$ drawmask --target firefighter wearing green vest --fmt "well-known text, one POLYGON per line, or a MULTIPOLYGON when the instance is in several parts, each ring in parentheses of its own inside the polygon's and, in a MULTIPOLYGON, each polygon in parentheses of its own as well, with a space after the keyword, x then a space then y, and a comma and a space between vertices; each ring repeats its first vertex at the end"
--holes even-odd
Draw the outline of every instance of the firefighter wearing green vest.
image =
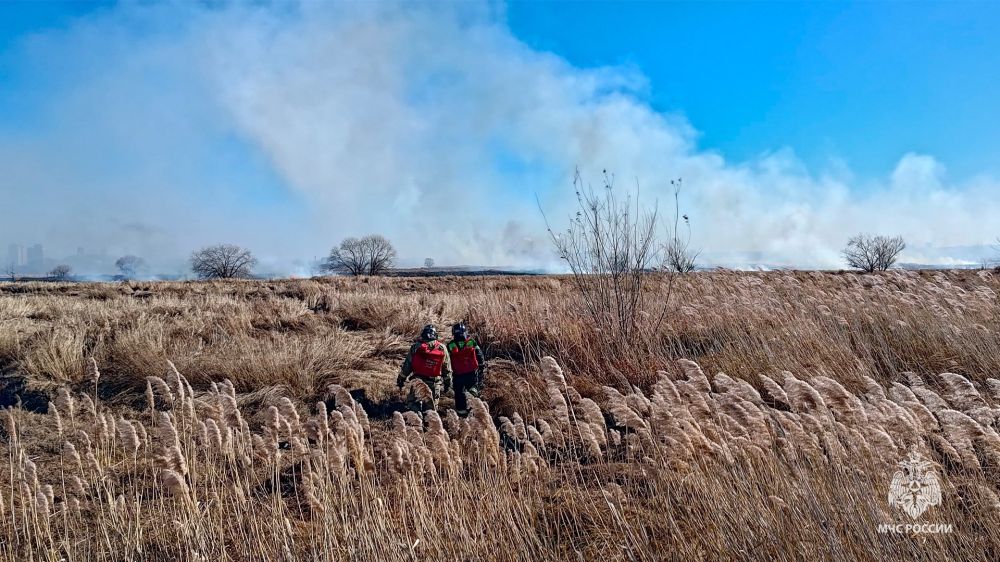
POLYGON ((406 403, 410 409, 418 412, 428 409, 436 409, 441 391, 448 392, 452 383, 452 370, 449 355, 445 346, 438 338, 436 328, 432 325, 427 325, 423 329, 419 338, 411 347, 402 365, 397 380, 397 385, 401 390, 410 378, 423 382, 430 390, 431 395, 426 397, 426 392, 421 393, 419 388, 411 383, 406 403))
POLYGON ((455 406, 458 413, 463 416, 468 414, 467 393, 477 397, 481 389, 486 368, 486 364, 484 354, 474 339, 469 336, 468 329, 464 323, 457 323, 452 328, 453 339, 448 343, 447 347, 451 366, 454 373, 454 386, 455 406))

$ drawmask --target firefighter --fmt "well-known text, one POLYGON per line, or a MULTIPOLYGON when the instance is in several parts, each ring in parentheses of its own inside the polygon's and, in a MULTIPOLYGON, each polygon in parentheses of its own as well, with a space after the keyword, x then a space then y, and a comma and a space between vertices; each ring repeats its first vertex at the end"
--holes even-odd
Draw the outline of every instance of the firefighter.
POLYGON ((457 323, 452 328, 453 339, 447 345, 451 366, 454 373, 454 385, 455 407, 459 414, 464 416, 468 414, 467 393, 477 397, 481 388, 486 368, 485 356, 475 340, 470 337, 467 326, 463 323, 457 323))
POLYGON ((450 391, 452 380, 452 369, 449 355, 445 346, 438 338, 436 328, 432 325, 425 325, 418 340, 411 347, 402 365, 396 384, 401 390, 411 377, 424 383, 431 390, 431 397, 423 396, 411 383, 407 398, 407 404, 410 409, 418 412, 428 409, 435 409, 442 390, 446 392, 450 391))

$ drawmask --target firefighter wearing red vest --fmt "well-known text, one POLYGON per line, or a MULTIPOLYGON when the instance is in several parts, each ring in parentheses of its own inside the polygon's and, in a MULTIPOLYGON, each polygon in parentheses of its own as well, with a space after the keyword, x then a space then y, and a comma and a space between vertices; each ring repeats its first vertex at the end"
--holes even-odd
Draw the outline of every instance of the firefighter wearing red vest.
POLYGON ((467 415, 468 409, 466 392, 477 397, 483 382, 486 366, 484 354, 474 339, 469 336, 468 329, 464 323, 457 323, 452 328, 453 339, 449 342, 447 347, 452 368, 454 372, 454 384, 455 406, 460 415, 467 415))
POLYGON ((415 392, 415 386, 411 385, 407 398, 407 402, 410 409, 419 412, 429 408, 436 409, 438 399, 442 390, 447 393, 450 389, 452 382, 452 370, 450 358, 445 346, 438 338, 436 328, 432 325, 426 325, 423 329, 419 339, 411 347, 401 367, 400 373, 397 379, 397 386, 402 389, 408 379, 412 378, 421 381, 427 385, 431 391, 432 397, 420 396, 420 392, 415 392))

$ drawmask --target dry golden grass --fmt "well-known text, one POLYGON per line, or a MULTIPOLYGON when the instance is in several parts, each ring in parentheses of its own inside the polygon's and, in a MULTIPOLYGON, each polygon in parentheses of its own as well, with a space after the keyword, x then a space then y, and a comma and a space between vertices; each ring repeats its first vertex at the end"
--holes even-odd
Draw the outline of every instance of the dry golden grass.
POLYGON ((10 461, 0 478, 0 558, 12 560, 369 560, 939 559, 996 560, 1000 551, 1000 433, 1000 332, 999 279, 986 272, 894 273, 872 276, 808 272, 742 273, 691 274, 676 281, 669 320, 655 332, 642 322, 629 348, 610 347, 593 331, 567 280, 557 277, 362 279, 106 284, 0 284, 0 399, 18 394, 24 403, 3 412, 2 453, 10 461), (426 321, 443 325, 468 318, 492 363, 487 388, 468 419, 458 419, 445 398, 440 413, 402 414, 394 375, 412 337, 426 321), (891 475, 910 449, 931 460, 941 480, 943 501, 920 521, 951 524, 954 532, 913 537, 878 533, 878 524, 912 522, 886 502, 891 475))

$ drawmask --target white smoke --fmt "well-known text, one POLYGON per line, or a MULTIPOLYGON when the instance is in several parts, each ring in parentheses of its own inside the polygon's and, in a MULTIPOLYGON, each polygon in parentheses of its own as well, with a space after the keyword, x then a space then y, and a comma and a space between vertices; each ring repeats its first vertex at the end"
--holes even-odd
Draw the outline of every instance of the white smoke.
POLYGON ((845 239, 858 231, 901 235, 912 245, 984 244, 1000 233, 999 182, 987 176, 959 184, 949 183, 944 166, 929 155, 905 154, 886 178, 860 182, 842 169, 808 171, 789 148, 781 148, 748 162, 728 162, 722 155, 698 148, 695 128, 680 117, 658 113, 644 100, 649 84, 635 68, 577 68, 555 55, 534 50, 513 36, 496 5, 459 3, 432 5, 308 2, 255 7, 204 8, 189 4, 121 7, 80 20, 71 29, 39 35, 20 47, 38 69, 48 67, 59 90, 44 105, 45 124, 29 134, 0 132, 0 160, 10 173, 0 186, 2 200, 33 220, 15 220, 0 228, 0 240, 43 223, 46 236, 101 239, 114 250, 138 251, 121 225, 143 224, 152 235, 135 242, 146 253, 183 257, 192 247, 224 240, 247 244, 276 266, 321 255, 342 236, 384 232, 413 264, 431 256, 438 264, 545 265, 553 261, 534 196, 556 222, 573 208, 573 169, 598 183, 602 168, 616 173, 618 189, 640 188, 641 199, 667 210, 672 202, 671 179, 683 177, 682 209, 691 217, 694 243, 706 252, 762 252, 802 266, 837 266, 845 239), (257 152, 251 170, 240 176, 243 156, 226 157, 229 145, 248 143, 257 152), (273 170, 269 195, 243 186, 242 182, 273 170))

